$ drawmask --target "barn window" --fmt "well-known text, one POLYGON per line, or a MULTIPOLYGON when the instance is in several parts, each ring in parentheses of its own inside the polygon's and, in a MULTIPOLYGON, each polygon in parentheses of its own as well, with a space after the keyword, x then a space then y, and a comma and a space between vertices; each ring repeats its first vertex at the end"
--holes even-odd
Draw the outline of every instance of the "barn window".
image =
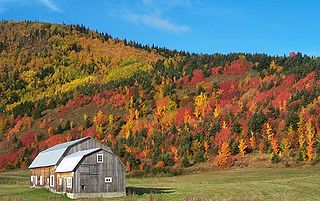
POLYGON ((85 189, 85 184, 81 184, 81 190, 84 191, 85 189))
POLYGON ((103 163, 103 154, 97 154, 97 163, 103 163))
POLYGON ((43 184, 43 176, 41 174, 40 179, 40 186, 44 185, 43 184))
POLYGON ((54 175, 50 175, 50 187, 54 187, 54 175))
POLYGON ((31 183, 33 183, 34 177, 35 176, 31 176, 31 183))
POLYGON ((34 185, 38 185, 38 176, 34 176, 34 185))
POLYGON ((105 183, 112 183, 112 177, 105 177, 105 183))
POLYGON ((62 184, 62 177, 59 177, 59 186, 63 185, 62 184))
POLYGON ((72 187, 72 177, 67 177, 67 188, 71 189, 72 187))

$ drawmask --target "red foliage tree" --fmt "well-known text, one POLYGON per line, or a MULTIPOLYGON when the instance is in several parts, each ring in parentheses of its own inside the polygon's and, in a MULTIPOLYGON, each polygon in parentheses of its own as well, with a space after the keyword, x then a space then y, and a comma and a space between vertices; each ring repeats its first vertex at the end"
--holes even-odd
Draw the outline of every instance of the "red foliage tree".
POLYGON ((228 75, 240 75, 244 73, 245 73, 246 68, 250 67, 253 65, 251 64, 244 59, 245 60, 241 59, 237 59, 239 60, 233 61, 230 65, 226 65, 224 70, 223 74, 228 75))
POLYGON ((291 88, 293 85, 295 81, 295 75, 293 74, 289 74, 291 75, 286 76, 281 83, 280 86, 284 88, 291 88))
POLYGON ((211 68, 211 71, 212 75, 217 75, 221 72, 219 71, 224 67, 220 66, 219 67, 215 67, 211 68))
POLYGON ((97 93, 95 93, 92 99, 92 102, 98 106, 102 106, 105 105, 112 96, 113 94, 113 92, 109 90, 104 90, 104 91, 97 93))
POLYGON ((114 95, 110 98, 110 101, 109 101, 112 106, 115 107, 120 107, 125 105, 125 96, 123 94, 119 93, 118 93, 114 95))
POLYGON ((238 85, 235 81, 229 80, 224 82, 223 82, 219 84, 220 89, 223 91, 221 99, 228 100, 230 100, 236 96, 238 91, 238 85))
POLYGON ((192 108, 187 106, 185 107, 183 107, 179 108, 178 112, 175 119, 175 125, 178 126, 183 125, 181 124, 185 123, 186 119, 189 118, 193 119, 195 118, 193 112, 192 108))
POLYGON ((223 128, 217 133, 216 134, 214 137, 214 142, 220 146, 223 142, 227 142, 228 141, 230 137, 231 130, 228 126, 227 128, 223 128))
POLYGON ((195 69, 193 72, 193 77, 190 83, 191 86, 194 86, 198 83, 204 81, 203 78, 203 71, 200 69, 195 69))
POLYGON ((76 97, 72 99, 71 99, 64 105, 59 107, 58 112, 59 115, 62 115, 74 108, 80 107, 90 103, 91 101, 91 97, 81 94, 76 97))
POLYGON ((96 129, 92 127, 90 128, 89 128, 83 131, 83 137, 87 137, 85 136, 91 137, 95 137, 97 133, 96 129))
POLYGON ((316 75, 316 72, 314 71, 310 73, 303 78, 298 81, 298 82, 293 85, 292 89, 294 89, 300 91, 305 88, 306 88, 307 85, 313 83, 316 75))
POLYGON ((32 143, 34 143, 36 134, 34 131, 29 131, 29 132, 23 135, 20 139, 20 140, 25 147, 31 147, 32 143))
POLYGON ((46 147, 48 147, 48 148, 61 143, 66 142, 66 138, 64 136, 60 135, 52 135, 52 136, 48 138, 45 142, 46 147))
POLYGON ((0 170, 4 169, 7 165, 14 165, 15 162, 18 158, 18 154, 16 152, 12 151, 13 152, 7 152, 0 156, 0 170))

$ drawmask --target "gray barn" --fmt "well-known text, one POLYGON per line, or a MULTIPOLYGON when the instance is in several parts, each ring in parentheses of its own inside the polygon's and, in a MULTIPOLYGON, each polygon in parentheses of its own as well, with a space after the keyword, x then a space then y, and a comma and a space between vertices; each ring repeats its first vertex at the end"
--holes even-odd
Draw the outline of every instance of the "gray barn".
POLYGON ((87 137, 76 140, 56 145, 39 153, 35 159, 29 167, 31 175, 30 185, 33 187, 45 187, 56 193, 66 193, 68 197, 73 198, 98 197, 117 197, 126 195, 125 180, 125 170, 123 164, 119 158, 112 152, 110 148, 104 145, 92 138, 87 137))

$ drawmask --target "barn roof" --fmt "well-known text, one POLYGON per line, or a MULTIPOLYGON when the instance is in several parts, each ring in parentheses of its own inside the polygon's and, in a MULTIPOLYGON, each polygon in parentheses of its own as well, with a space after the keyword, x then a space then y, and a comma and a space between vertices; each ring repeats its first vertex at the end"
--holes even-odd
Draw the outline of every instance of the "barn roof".
POLYGON ((79 163, 82 159, 83 157, 87 155, 95 152, 99 150, 101 150, 101 148, 93 148, 95 149, 91 149, 80 151, 79 151, 64 158, 63 159, 56 169, 55 173, 56 172, 70 172, 74 170, 75 168, 79 163))
POLYGON ((63 155, 68 148, 69 147, 75 144, 84 140, 88 139, 88 137, 84 137, 86 138, 83 138, 67 142, 56 145, 43 151, 38 154, 29 167, 30 168, 44 167, 56 165, 63 155))

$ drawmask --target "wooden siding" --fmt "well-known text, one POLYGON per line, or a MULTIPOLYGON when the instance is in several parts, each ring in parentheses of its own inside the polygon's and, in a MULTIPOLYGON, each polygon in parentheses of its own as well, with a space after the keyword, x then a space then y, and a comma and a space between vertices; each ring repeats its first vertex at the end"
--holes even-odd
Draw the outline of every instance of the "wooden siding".
MULTIPOLYGON (((49 187, 50 174, 51 175, 55 175, 55 171, 56 167, 54 166, 49 166, 51 167, 46 167, 36 168, 30 169, 30 176, 37 176, 37 183, 36 187, 49 187), (40 176, 42 176, 43 182, 42 180, 42 185, 40 185, 40 176)), ((32 184, 30 178, 30 186, 34 186, 33 182, 32 184)), ((56 177, 55 180, 54 184, 56 184, 56 177)))
POLYGON ((106 150, 112 152, 110 148, 107 145, 103 144, 92 138, 90 138, 88 139, 83 141, 76 144, 69 148, 64 156, 66 156, 74 153, 80 151, 96 148, 101 148, 106 150))
POLYGON ((73 172, 70 172, 66 173, 56 173, 57 183, 56 187, 56 191, 61 192, 73 193, 74 183, 74 174, 73 172), (70 177, 72 178, 72 188, 67 188, 67 178, 70 177), (62 183, 60 186, 59 183, 59 178, 62 178, 62 183))
POLYGON ((98 193, 121 192, 125 192, 125 171, 123 165, 120 160, 117 156, 104 150, 99 151, 91 154, 85 157, 78 167, 77 167, 75 171, 74 182, 74 193, 98 193), (103 163, 97 163, 97 154, 103 154, 103 163), (105 177, 112 177, 112 183, 105 183, 105 177))

